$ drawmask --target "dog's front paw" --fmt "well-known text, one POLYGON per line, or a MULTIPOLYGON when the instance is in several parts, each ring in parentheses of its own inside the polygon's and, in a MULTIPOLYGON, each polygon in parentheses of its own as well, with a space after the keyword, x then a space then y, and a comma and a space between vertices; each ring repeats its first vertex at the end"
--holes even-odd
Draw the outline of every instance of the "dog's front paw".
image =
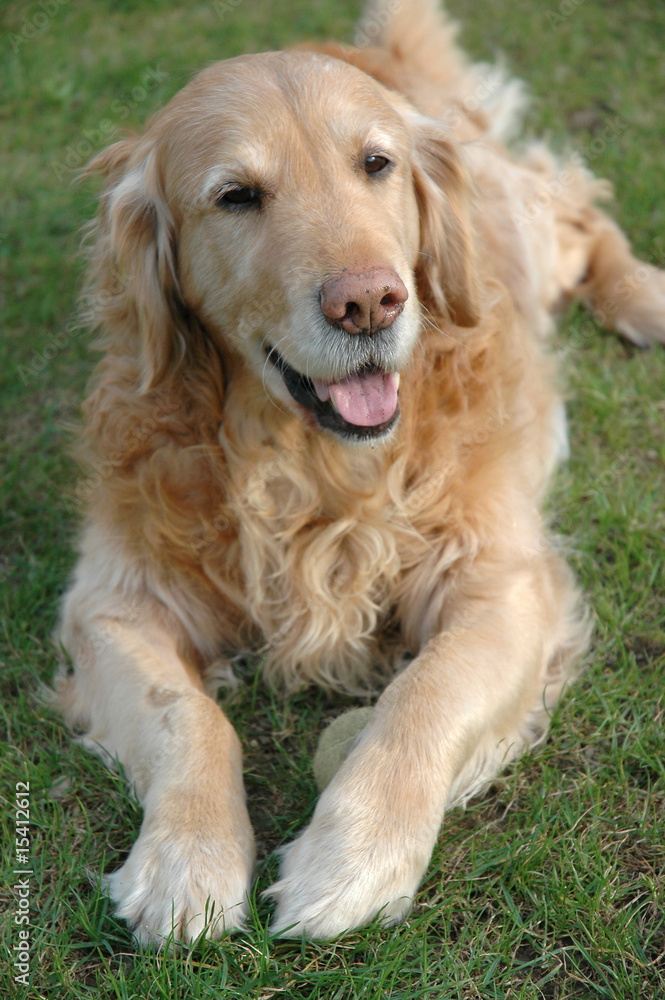
POLYGON ((220 841, 218 835, 205 837, 192 833, 191 837, 157 828, 142 831, 123 866, 106 880, 108 892, 116 907, 116 915, 127 921, 141 946, 155 943, 161 946, 168 940, 189 943, 195 939, 205 930, 207 936, 218 939, 226 932, 243 927, 247 909, 247 897, 253 870, 253 840, 250 829, 248 842, 242 845, 220 841))
POLYGON ((358 784, 352 769, 344 768, 346 775, 338 774, 319 801, 312 822, 302 835, 284 850, 280 880, 266 892, 278 903, 270 931, 281 936, 306 936, 316 938, 329 938, 368 922, 377 916, 387 925, 398 922, 406 916, 429 861, 439 821, 424 817, 420 808, 414 808, 410 816, 403 804, 384 797, 380 786, 365 788, 358 784))

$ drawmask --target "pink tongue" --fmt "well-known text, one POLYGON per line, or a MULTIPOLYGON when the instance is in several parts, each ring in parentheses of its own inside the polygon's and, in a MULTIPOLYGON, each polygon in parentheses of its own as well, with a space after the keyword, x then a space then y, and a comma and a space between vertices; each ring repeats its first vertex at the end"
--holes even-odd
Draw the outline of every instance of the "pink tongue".
POLYGON ((349 376, 338 383, 328 384, 313 379, 318 396, 324 401, 331 395, 341 416, 348 422, 357 426, 374 426, 389 420, 393 415, 397 406, 397 384, 393 373, 386 374, 374 372, 369 374, 349 376))

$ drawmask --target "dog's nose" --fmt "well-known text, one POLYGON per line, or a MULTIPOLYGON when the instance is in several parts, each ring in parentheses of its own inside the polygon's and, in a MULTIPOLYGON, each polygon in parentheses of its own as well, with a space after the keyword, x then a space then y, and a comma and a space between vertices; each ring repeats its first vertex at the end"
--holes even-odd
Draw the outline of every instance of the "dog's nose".
POLYGON ((331 277, 322 286, 320 298, 321 309, 328 323, 352 334, 364 333, 371 334, 390 325, 402 311, 408 296, 408 292, 401 278, 391 267, 375 267, 365 272, 353 273, 345 271, 331 277))

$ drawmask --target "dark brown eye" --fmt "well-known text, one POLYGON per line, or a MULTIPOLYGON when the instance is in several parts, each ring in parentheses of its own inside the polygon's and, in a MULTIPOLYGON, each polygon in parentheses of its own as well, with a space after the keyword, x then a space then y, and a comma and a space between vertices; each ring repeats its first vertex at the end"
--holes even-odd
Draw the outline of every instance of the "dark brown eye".
POLYGON ((237 184, 227 187, 220 192, 216 199, 216 204, 220 207, 227 207, 231 209, 259 208, 262 203, 262 196, 260 191, 249 186, 237 184))
POLYGON ((373 154, 366 157, 364 163, 364 168, 367 174, 376 174, 381 172, 392 165, 390 160, 384 156, 376 154, 373 154))

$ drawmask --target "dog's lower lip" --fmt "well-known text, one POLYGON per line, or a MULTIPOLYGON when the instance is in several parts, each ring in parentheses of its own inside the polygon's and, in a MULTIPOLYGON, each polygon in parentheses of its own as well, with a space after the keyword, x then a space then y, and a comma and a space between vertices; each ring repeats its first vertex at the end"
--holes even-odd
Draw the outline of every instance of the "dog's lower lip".
MULTIPOLYGON (((332 431, 341 436, 358 440, 365 439, 375 439, 382 436, 394 427, 400 416, 399 401, 387 420, 368 426, 350 423, 340 413, 330 393, 326 399, 322 399, 313 381, 292 368, 273 347, 266 345, 265 349, 267 357, 279 371, 290 394, 301 406, 313 413, 320 428, 332 431)), ((399 374, 395 374, 393 378, 397 389, 399 385, 399 374)))

